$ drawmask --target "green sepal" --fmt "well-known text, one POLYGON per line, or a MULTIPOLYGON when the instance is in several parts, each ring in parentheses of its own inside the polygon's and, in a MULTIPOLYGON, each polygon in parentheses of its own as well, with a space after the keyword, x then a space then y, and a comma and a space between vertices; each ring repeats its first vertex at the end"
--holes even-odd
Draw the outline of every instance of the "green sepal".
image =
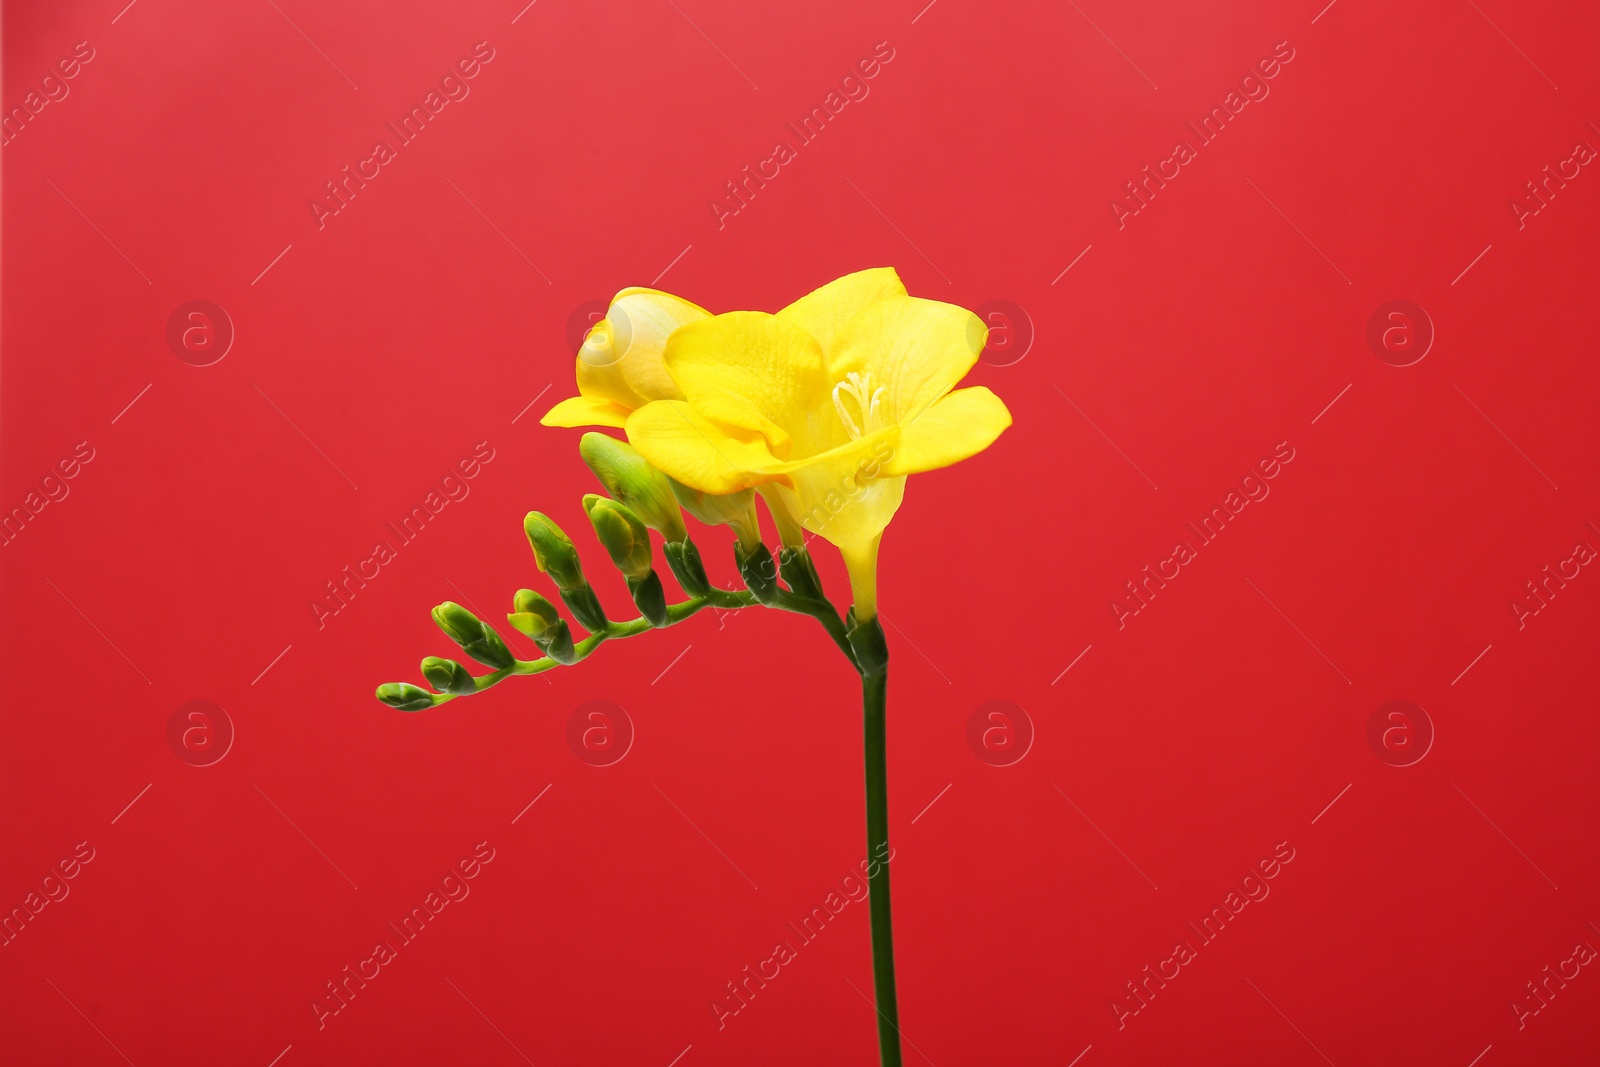
POLYGON ((736 561, 742 578, 747 587, 760 603, 770 606, 784 592, 778 584, 778 569, 769 550, 761 542, 747 549, 741 544, 735 544, 736 561))
POLYGON ((882 676, 886 673, 889 657, 885 634, 877 615, 863 623, 857 623, 852 607, 845 620, 846 633, 859 671, 864 677, 882 676))
POLYGON ((663 585, 658 575, 652 571, 643 579, 628 579, 628 587, 635 603, 642 615, 653 627, 660 628, 669 625, 669 620, 663 585))
POLYGON ((575 649, 570 629, 565 620, 560 620, 545 631, 544 635, 536 641, 541 650, 557 662, 567 666, 578 661, 579 657, 575 649))
POLYGON ((803 547, 784 547, 779 549, 778 558, 779 572, 783 579, 796 594, 814 600, 825 601, 819 576, 809 552, 803 547))
POLYGON ((560 595, 575 619, 581 625, 590 633, 601 633, 608 625, 605 613, 591 587, 585 582, 581 587, 561 590, 560 595))
POLYGON ((663 547, 663 552, 674 575, 683 591, 691 596, 705 596, 711 591, 711 584, 707 576, 697 546, 686 536, 682 542, 667 542, 663 547))

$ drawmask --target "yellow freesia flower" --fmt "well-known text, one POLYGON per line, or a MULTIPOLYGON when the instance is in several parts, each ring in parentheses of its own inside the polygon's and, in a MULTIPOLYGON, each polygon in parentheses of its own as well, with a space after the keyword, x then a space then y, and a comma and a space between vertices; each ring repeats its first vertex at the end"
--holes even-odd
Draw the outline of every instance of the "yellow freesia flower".
POLYGON ((775 314, 734 312, 682 323, 667 339, 661 362, 677 392, 642 405, 625 419, 628 439, 655 467, 687 486, 716 495, 759 486, 781 525, 798 524, 838 546, 849 568, 858 622, 871 618, 876 612, 876 561, 882 534, 903 499, 905 476, 953 464, 988 447, 1013 420, 1002 401, 985 387, 954 390, 981 352, 987 329, 972 313, 955 305, 911 297, 892 268, 876 268, 841 277, 775 314))
MULTIPOLYGON (((613 299, 605 318, 590 328, 576 360, 576 374, 580 395, 561 401, 540 419, 543 425, 566 427, 601 426, 621 429, 632 411, 656 399, 679 399, 682 395, 664 368, 663 353, 668 336, 682 324, 711 318, 709 311, 677 296, 652 289, 634 287, 622 290, 613 299)), ((759 524, 749 487, 728 495, 713 495, 675 483, 672 490, 683 508, 708 525, 728 524, 736 530, 741 544, 752 545, 760 542, 759 524)))
POLYGON ((663 364, 663 349, 672 331, 687 323, 711 318, 707 310, 674 295, 652 289, 635 287, 622 290, 613 299, 604 318, 590 329, 576 359, 576 376, 580 395, 559 403, 540 420, 545 425, 568 427, 591 426, 623 427, 630 412, 653 400, 682 398, 663 364))

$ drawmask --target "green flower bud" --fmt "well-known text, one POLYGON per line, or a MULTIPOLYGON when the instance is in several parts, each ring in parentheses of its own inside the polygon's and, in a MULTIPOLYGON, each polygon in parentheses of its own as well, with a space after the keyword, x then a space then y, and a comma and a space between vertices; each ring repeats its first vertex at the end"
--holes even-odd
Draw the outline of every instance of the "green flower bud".
POLYGON ((433 695, 417 686, 406 683, 386 683, 377 687, 375 695, 378 700, 399 710, 413 712, 432 708, 435 704, 433 695))
POLYGON ((669 542, 665 545, 663 551, 674 574, 683 590, 691 596, 703 596, 709 593, 711 586, 696 545, 687 536, 683 542, 669 542))
POLYGON ((509 624, 534 640, 542 652, 559 663, 570 664, 578 659, 568 624, 562 619, 551 625, 544 625, 536 615, 525 613, 514 613, 507 616, 509 624))
POLYGON ((498 670, 508 668, 514 664, 515 658, 498 634, 465 608, 453 602, 446 602, 433 609, 432 617, 441 630, 477 661, 498 670))
POLYGON ((646 526, 657 531, 669 543, 683 541, 687 534, 670 480, 645 460, 630 444, 600 432, 588 432, 580 440, 580 454, 610 495, 633 511, 646 526))
POLYGON ((600 633, 607 627, 608 623, 605 613, 591 587, 586 584, 578 588, 561 590, 562 599, 577 621, 591 633, 600 633))
POLYGON ((803 547, 784 547, 779 550, 778 559, 780 575, 797 595, 815 600, 824 600, 820 578, 808 551, 803 547))
POLYGON ((483 623, 467 609, 453 602, 447 601, 435 607, 431 613, 433 619, 443 632, 458 644, 463 646, 482 637, 483 623))
MULTIPOLYGON (((527 615, 535 617, 533 623, 538 629, 546 629, 562 621, 559 609, 545 597, 533 590, 524 588, 517 591, 513 600, 513 612, 519 615, 527 615)), ((518 630, 535 639, 537 634, 519 625, 518 630)))
POLYGON ((583 501, 598 538, 608 551, 615 566, 628 578, 635 581, 641 581, 652 572, 652 554, 648 531, 643 522, 622 504, 604 497, 586 496, 583 501))
POLYGON ((459 663, 453 660, 434 657, 425 657, 421 663, 421 672, 430 685, 442 693, 464 694, 476 692, 476 687, 472 675, 459 663))
POLYGON ((507 613, 507 622, 514 629, 537 642, 552 626, 541 617, 532 613, 507 613))
POLYGON ((497 670, 509 669, 517 661, 502 637, 493 629, 485 624, 483 641, 465 649, 474 659, 497 670))
POLYGON ((653 626, 659 628, 666 627, 670 621, 665 600, 665 591, 659 576, 653 571, 641 580, 629 579, 627 583, 635 603, 644 618, 653 626))
POLYGON ((576 658, 569 627, 554 604, 533 590, 521 589, 514 597, 514 612, 506 616, 510 625, 533 640, 551 658, 563 664, 574 662, 576 658))
POLYGON ((572 541, 551 519, 539 512, 530 512, 525 519, 525 531, 540 571, 550 574, 560 590, 580 589, 586 584, 579 559, 572 541))
POLYGON ((747 549, 742 543, 735 546, 735 556, 742 578, 759 603, 773 605, 787 593, 777 584, 778 568, 769 550, 758 541, 753 547, 747 549))
POLYGON ((670 487, 681 506, 702 523, 712 526, 725 524, 733 526, 742 544, 753 544, 760 541, 759 522, 753 501, 754 491, 749 489, 726 495, 706 494, 669 478, 670 487))

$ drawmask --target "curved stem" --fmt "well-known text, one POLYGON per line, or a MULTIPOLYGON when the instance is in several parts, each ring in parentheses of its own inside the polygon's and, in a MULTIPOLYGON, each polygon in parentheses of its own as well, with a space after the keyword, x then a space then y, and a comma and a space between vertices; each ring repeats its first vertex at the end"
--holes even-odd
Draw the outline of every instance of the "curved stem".
POLYGON ((833 605, 826 600, 816 600, 779 589, 779 595, 768 602, 764 602, 766 606, 810 616, 818 620, 830 637, 849 659, 853 667, 856 663, 854 652, 850 644, 845 625, 833 605))
POLYGON ((752 547, 736 546, 735 557, 741 576, 750 592, 763 606, 805 615, 817 619, 854 667, 860 668, 846 628, 836 608, 823 594, 814 569, 803 547, 782 549, 786 564, 782 569, 764 545, 758 543, 752 547), (781 574, 793 588, 786 589, 777 582, 781 574))
POLYGON ((881 1064, 885 1067, 898 1067, 902 1064, 893 954, 888 833, 886 710, 887 668, 862 675, 870 917, 875 997, 877 1010, 881 1064))
MULTIPOLYGON (((751 594, 713 587, 707 594, 667 606, 668 625, 683 621, 709 605, 735 609, 754 606, 757 602, 751 594)), ((475 678, 474 693, 432 693, 435 708, 460 696, 474 695, 494 686, 508 677, 538 674, 562 665, 548 656, 532 661, 516 659, 511 666, 475 678)), ((574 664, 585 659, 606 640, 634 636, 656 628, 643 616, 624 622, 607 622, 604 628, 575 643, 576 656, 574 664)))

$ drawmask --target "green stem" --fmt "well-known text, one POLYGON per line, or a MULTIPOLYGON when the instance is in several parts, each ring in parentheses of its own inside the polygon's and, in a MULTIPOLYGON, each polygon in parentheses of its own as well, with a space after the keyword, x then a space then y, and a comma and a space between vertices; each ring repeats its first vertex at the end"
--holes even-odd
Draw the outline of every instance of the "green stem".
POLYGON ((801 585, 807 593, 779 585, 780 568, 764 545, 758 543, 748 550, 742 545, 736 546, 735 556, 741 576, 750 592, 763 606, 805 615, 816 618, 853 665, 860 668, 846 628, 833 604, 822 595, 821 587, 803 547, 783 549, 784 554, 795 553, 790 559, 788 573, 784 575, 793 587, 796 577, 804 578, 801 585))
POLYGON ((855 666, 855 656, 844 624, 831 602, 804 597, 779 589, 780 596, 765 605, 809 616, 818 620, 830 637, 855 666))
MULTIPOLYGON (((667 607, 668 625, 680 622, 709 606, 737 609, 756 605, 756 599, 749 593, 713 588, 707 593, 667 607)), ((607 622, 604 629, 575 643, 576 657, 574 664, 585 659, 606 640, 634 636, 657 628, 642 616, 625 622, 607 622)), ((475 693, 484 691, 509 677, 535 675, 562 665, 549 656, 530 661, 518 659, 510 666, 475 678, 475 693)), ((437 693, 432 695, 435 708, 459 697, 474 694, 437 693)))
POLYGON ((876 872, 869 877, 869 903, 875 995, 877 1009, 881 1064, 885 1067, 898 1067, 902 1064, 893 954, 888 837, 886 710, 887 667, 863 675, 864 736, 868 864, 877 863, 876 872))

